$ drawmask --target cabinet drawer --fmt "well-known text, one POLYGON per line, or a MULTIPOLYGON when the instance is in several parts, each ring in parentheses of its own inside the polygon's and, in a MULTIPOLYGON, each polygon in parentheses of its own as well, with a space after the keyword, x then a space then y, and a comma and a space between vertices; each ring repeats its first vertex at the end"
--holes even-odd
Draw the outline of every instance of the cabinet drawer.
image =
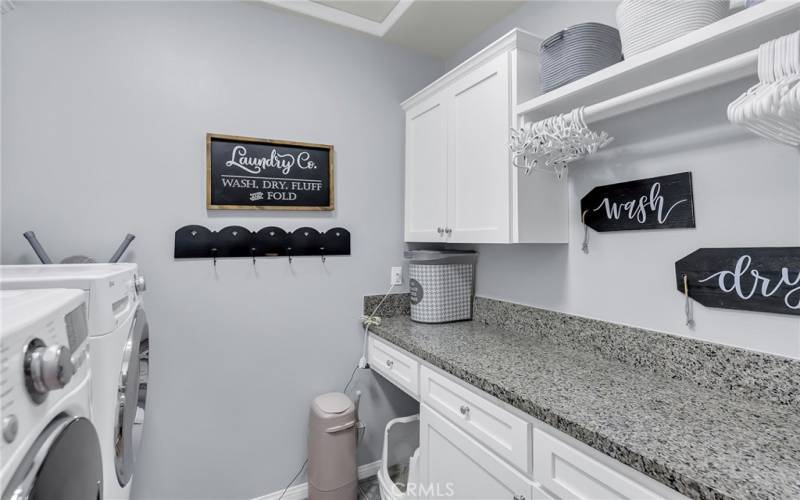
POLYGON ((551 497, 562 500, 575 499, 587 500, 602 499, 606 500, 627 499, 641 500, 662 498, 659 495, 555 437, 539 429, 533 429, 533 460, 534 480, 539 483, 551 497))
POLYGON ((533 486, 533 491, 532 500, 555 500, 555 498, 550 495, 536 483, 533 486))
POLYGON ((420 472, 421 486, 428 490, 419 492, 419 498, 449 498, 461 500, 529 500, 534 499, 532 482, 511 466, 470 437, 462 430, 423 403, 420 407, 420 472))
POLYGON ((446 417, 482 444, 524 472, 529 472, 530 424, 492 402, 425 367, 421 368, 420 399, 446 417))
POLYGON ((416 398, 419 398, 419 366, 418 362, 403 353, 398 349, 385 342, 378 340, 370 334, 368 348, 368 360, 371 368, 378 372, 404 390, 410 395, 416 398))

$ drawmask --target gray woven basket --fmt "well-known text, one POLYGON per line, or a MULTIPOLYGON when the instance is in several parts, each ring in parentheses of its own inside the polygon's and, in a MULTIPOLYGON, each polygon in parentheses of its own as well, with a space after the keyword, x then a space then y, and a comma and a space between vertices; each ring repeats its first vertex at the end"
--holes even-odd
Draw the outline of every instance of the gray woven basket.
POLYGON ((583 23, 565 29, 549 37, 542 42, 539 49, 540 61, 540 79, 541 89, 543 93, 547 92, 612 65, 622 60, 621 42, 619 32, 616 28, 599 23, 583 23))
POLYGON ((409 260, 409 283, 411 319, 416 322, 429 323, 440 323, 472 319, 476 253, 471 251, 459 251, 445 250, 439 251, 411 250, 403 253, 409 260))

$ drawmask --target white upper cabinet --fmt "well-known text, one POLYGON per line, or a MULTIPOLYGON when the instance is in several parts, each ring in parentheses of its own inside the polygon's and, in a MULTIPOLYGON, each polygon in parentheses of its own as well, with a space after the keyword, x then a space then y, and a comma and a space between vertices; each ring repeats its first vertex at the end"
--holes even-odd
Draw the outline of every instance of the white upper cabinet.
POLYGON ((450 105, 451 124, 448 129, 448 149, 451 160, 449 169, 447 226, 449 231, 448 240, 452 242, 489 242, 504 241, 509 238, 510 218, 510 183, 511 169, 504 165, 508 154, 507 140, 509 128, 513 125, 507 111, 510 101, 508 66, 508 56, 503 54, 454 83, 447 94, 450 105))
POLYGON ((417 105, 406 113, 406 163, 414 168, 406 168, 405 224, 407 241, 433 241, 441 235, 447 219, 447 189, 448 183, 447 160, 447 125, 446 104, 443 99, 432 98, 417 105))
POLYGON ((531 98, 538 93, 538 38, 519 30, 514 30, 403 103, 406 119, 405 240, 412 242, 486 243, 567 243, 567 185, 550 174, 541 171, 526 176, 513 167, 508 147, 509 129, 518 125, 515 110, 518 101, 531 98))

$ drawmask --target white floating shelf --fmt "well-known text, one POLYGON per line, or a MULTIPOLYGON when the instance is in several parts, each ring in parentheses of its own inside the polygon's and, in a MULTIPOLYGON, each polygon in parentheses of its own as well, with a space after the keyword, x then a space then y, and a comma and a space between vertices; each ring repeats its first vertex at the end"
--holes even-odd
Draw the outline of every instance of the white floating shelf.
POLYGON ((516 113, 528 120, 539 120, 557 113, 567 112, 580 106, 587 106, 661 81, 754 49, 762 43, 800 29, 800 0, 785 1, 777 0, 769 0, 760 4, 727 17, 717 22, 635 56, 547 93, 518 104, 516 113))

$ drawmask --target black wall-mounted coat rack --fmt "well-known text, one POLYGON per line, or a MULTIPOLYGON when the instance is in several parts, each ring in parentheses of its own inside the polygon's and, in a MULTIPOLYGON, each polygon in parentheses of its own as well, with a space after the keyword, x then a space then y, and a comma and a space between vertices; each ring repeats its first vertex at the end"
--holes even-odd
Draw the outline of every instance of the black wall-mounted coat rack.
POLYGON ((333 228, 323 233, 309 227, 302 227, 290 232, 278 227, 265 227, 256 232, 240 226, 229 226, 215 232, 201 225, 190 225, 179 228, 175 233, 174 258, 179 259, 246 257, 274 257, 321 256, 350 255, 350 232, 342 227, 333 228))

